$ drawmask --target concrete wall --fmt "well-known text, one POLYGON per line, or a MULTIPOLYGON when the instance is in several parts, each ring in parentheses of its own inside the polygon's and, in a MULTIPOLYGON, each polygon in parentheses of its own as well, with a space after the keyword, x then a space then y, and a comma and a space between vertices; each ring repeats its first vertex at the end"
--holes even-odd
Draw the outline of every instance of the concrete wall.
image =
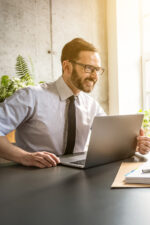
POLYGON ((35 69, 36 80, 46 80, 50 77, 51 71, 51 55, 47 53, 50 48, 50 9, 49 0, 43 0, 45 1, 37 0, 0 0, 0 75, 6 74, 11 75, 15 75, 15 69, 16 57, 20 54, 28 60, 28 57, 31 57, 34 65, 35 69))
POLYGON ((4 74, 14 75, 15 71, 14 67, 16 62, 17 55, 20 54, 27 59, 31 56, 35 70, 35 80, 38 81, 43 80, 48 81, 52 81, 61 75, 60 56, 63 45, 67 42, 76 37, 81 37, 95 44, 98 48, 100 52, 103 66, 106 70, 104 76, 101 78, 92 94, 102 105, 107 113, 108 112, 107 81, 107 45, 106 22, 106 1, 104 0, 52 0, 25 0, 0 0, 0 30, 1 28, 0 37, 0 76, 4 74), (52 52, 49 55, 48 51, 52 52))

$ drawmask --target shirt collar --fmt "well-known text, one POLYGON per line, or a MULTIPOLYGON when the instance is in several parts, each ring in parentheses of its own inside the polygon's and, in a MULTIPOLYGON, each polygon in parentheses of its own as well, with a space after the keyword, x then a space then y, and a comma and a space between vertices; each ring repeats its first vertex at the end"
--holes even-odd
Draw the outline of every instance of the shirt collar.
POLYGON ((60 77, 55 81, 57 90, 61 100, 63 101, 67 99, 73 95, 73 92, 72 91, 65 82, 62 76, 60 77))
MULTIPOLYGON (((55 81, 57 90, 60 98, 63 102, 64 101, 73 95, 74 95, 72 91, 69 87, 65 82, 62 76, 60 77, 55 81)), ((77 96, 75 96, 75 98, 78 102, 79 100, 80 99, 82 95, 82 91, 81 90, 77 96)))

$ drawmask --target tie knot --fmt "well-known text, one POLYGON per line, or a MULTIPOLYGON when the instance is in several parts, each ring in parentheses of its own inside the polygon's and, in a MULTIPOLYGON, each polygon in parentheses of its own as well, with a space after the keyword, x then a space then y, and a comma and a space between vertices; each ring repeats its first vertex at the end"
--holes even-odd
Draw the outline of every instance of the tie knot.
POLYGON ((73 95, 70 97, 69 98, 70 102, 74 102, 75 98, 75 96, 73 95))

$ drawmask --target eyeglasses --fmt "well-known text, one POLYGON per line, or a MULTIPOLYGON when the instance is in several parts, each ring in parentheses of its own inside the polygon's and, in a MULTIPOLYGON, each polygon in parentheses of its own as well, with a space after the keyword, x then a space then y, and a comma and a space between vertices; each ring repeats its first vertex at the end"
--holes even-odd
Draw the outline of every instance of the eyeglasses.
POLYGON ((84 72, 87 73, 93 73, 95 70, 97 75, 102 75, 104 71, 104 68, 100 67, 95 67, 91 65, 85 64, 80 63, 73 60, 69 60, 70 62, 78 65, 84 68, 84 72))

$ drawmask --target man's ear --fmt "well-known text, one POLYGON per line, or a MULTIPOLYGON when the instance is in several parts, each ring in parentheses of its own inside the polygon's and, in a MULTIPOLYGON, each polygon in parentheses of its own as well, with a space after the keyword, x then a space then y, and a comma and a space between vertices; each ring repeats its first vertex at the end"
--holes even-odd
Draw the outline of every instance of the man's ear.
POLYGON ((68 73, 71 74, 72 72, 72 64, 67 60, 65 60, 64 62, 63 60, 62 67, 64 73, 68 73))

